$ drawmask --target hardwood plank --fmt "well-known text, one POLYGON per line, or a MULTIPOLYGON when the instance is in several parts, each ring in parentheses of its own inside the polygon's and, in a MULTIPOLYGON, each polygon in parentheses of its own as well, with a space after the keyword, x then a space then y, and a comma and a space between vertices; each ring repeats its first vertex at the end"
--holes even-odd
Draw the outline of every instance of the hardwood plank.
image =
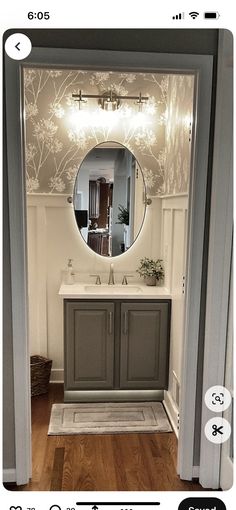
POLYGON ((123 456, 123 464, 126 475, 129 490, 137 491, 138 490, 149 490, 150 486, 150 479, 144 465, 143 458, 143 453, 140 447, 139 434, 128 434, 123 437, 119 437, 120 441, 120 446, 123 456))
POLYGON ((104 434, 98 437, 95 446, 96 450, 96 454, 97 462, 99 458, 100 460, 99 465, 96 470, 96 484, 97 490, 102 491, 117 491, 117 482, 116 475, 115 464, 112 446, 112 441, 113 435, 104 434))
POLYGON ((126 474, 124 467, 122 456, 122 452, 120 446, 120 436, 116 435, 112 437, 113 457, 114 455, 115 469, 117 482, 117 486, 116 491, 128 490, 127 488, 128 486, 126 474))
POLYGON ((93 470, 94 463, 96 463, 96 459, 94 453, 94 449, 91 443, 91 437, 88 435, 81 435, 78 442, 77 453, 74 464, 74 475, 75 473, 74 482, 74 490, 94 491, 96 489, 94 481, 93 470))
POLYGON ((4 484, 8 490, 21 491, 157 491, 200 491, 204 489, 197 483, 182 481, 176 473, 177 452, 177 440, 174 433, 146 434, 119 434, 60 436, 47 436, 52 404, 63 402, 63 385, 51 384, 49 394, 32 398, 32 442, 33 464, 32 479, 27 485, 19 487, 13 484, 4 484))
POLYGON ((64 437, 64 441, 63 442, 65 450, 64 461, 64 466, 62 482, 61 489, 63 491, 72 491, 74 490, 73 479, 74 461, 74 457, 76 454, 76 446, 74 440, 75 438, 72 436, 66 436, 68 437, 64 437))
POLYGON ((58 447, 60 448, 55 448, 53 465, 51 483, 50 487, 50 491, 58 491, 62 490, 62 482, 63 472, 64 462, 65 448, 63 447, 58 447))

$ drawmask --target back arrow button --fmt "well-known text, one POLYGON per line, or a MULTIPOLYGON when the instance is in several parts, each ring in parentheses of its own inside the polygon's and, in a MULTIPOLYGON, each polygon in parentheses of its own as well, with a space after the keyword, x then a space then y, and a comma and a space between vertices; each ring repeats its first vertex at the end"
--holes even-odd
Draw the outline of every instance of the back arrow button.
POLYGON ((30 40, 25 34, 19 33, 14 33, 8 37, 5 43, 5 50, 8 56, 13 59, 16 60, 22 60, 28 57, 32 49, 32 45, 30 40))

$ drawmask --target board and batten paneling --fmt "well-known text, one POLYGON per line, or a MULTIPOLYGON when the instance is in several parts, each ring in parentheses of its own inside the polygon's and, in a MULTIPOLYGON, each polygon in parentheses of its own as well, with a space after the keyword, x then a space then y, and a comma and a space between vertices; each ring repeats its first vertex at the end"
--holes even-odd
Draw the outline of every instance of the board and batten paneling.
POLYGON ((181 389, 182 348, 183 344, 184 310, 184 288, 186 265, 187 222, 188 206, 188 195, 177 195, 166 197, 162 201, 162 254, 166 275, 166 287, 169 289, 172 296, 170 347, 169 388, 165 395, 165 401, 172 418, 172 425, 174 422, 176 434, 178 432, 179 396, 181 389))
POLYGON ((29 311, 29 337, 30 353, 43 355, 53 359, 52 380, 63 381, 63 307, 62 301, 58 294, 61 281, 62 271, 65 267, 69 257, 75 258, 79 251, 77 239, 76 225, 70 220, 73 213, 72 207, 67 201, 65 196, 57 196, 49 197, 45 195, 34 196, 30 195, 27 200, 28 267, 29 311))
MULTIPOLYGON (((87 279, 89 274, 99 273, 104 282, 108 281, 109 269, 111 261, 109 257, 101 257, 87 247, 79 233, 74 218, 73 206, 67 202, 67 195, 29 194, 27 198, 27 229, 28 251, 28 281, 29 303, 29 336, 30 354, 38 354, 46 356, 53 360, 51 379, 53 381, 64 382, 63 328, 63 303, 58 293, 62 279, 62 272, 66 267, 68 258, 72 258, 74 267, 79 277, 83 279, 83 274, 87 279)), ((123 255, 114 259, 115 281, 120 283, 124 274, 133 274, 139 281, 139 275, 135 272, 141 258, 149 254, 154 258, 160 257, 161 216, 161 198, 155 197, 147 210, 142 231, 132 247, 123 255)))

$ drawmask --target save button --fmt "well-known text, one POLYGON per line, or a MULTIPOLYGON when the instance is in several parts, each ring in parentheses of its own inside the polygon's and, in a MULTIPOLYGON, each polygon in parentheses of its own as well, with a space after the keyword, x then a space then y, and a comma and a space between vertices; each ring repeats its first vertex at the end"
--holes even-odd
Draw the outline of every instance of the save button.
POLYGON ((178 510, 227 510, 225 505, 223 501, 222 501, 217 498, 187 498, 180 503, 178 510))

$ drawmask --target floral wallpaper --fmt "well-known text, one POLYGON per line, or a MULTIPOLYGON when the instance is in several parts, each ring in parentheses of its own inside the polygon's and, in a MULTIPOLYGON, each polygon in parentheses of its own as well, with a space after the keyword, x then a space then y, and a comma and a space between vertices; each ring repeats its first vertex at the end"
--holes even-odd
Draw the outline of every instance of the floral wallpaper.
POLYGON ((28 193, 72 193, 77 172, 81 163, 88 151, 98 144, 105 141, 116 141, 124 145, 131 150, 140 164, 144 174, 148 193, 154 195, 162 193, 164 182, 165 145, 165 130, 167 99, 168 76, 162 74, 106 72, 99 72, 79 70, 52 70, 36 68, 24 68, 24 75, 25 140, 26 140, 25 152, 28 193), (138 96, 140 92, 150 98, 143 108, 143 112, 139 113, 134 101, 122 99, 120 108, 115 112, 106 112, 99 108, 98 99, 89 99, 83 105, 83 109, 79 110, 78 105, 72 97, 72 93, 78 93, 81 88, 83 94, 101 94, 110 90, 120 95, 133 95, 138 96))
POLYGON ((189 128, 186 124, 186 119, 192 114, 192 77, 187 76, 144 73, 99 72, 83 70, 65 70, 25 67, 24 72, 25 152, 27 193, 72 194, 77 173, 81 163, 86 155, 94 146, 105 141, 116 141, 126 146, 135 156, 143 171, 148 195, 160 195, 187 191, 189 168, 189 128), (102 94, 111 90, 121 96, 133 95, 138 96, 140 92, 149 98, 140 114, 134 101, 122 99, 120 108, 114 112, 107 112, 98 107, 98 99, 87 99, 80 111, 77 103, 72 97, 72 93, 79 93, 80 89, 85 94, 102 94))
POLYGON ((193 112, 193 103, 194 77, 189 75, 168 75, 168 82, 167 107, 166 119, 167 117, 166 128, 166 140, 165 163, 163 189, 163 195, 173 195, 188 192, 191 154, 191 136, 193 112))

